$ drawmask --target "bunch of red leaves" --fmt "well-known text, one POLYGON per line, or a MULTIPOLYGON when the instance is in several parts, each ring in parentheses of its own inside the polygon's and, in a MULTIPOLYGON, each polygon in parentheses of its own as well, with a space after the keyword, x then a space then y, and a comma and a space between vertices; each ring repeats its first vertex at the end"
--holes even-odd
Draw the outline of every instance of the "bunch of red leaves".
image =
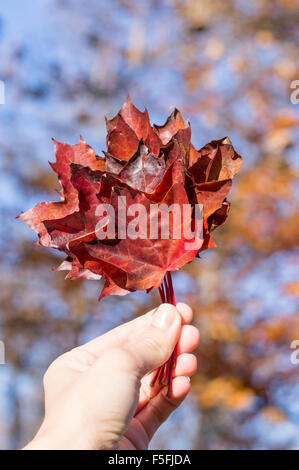
MULTIPOLYGON (((170 272, 179 269, 204 250, 215 245, 211 238, 211 232, 226 220, 230 207, 226 198, 232 185, 232 179, 241 167, 242 159, 235 151, 228 137, 213 141, 197 151, 192 144, 190 124, 184 121, 180 112, 176 108, 162 126, 151 126, 147 110, 141 113, 128 98, 114 119, 106 120, 107 130, 107 150, 102 158, 81 138, 75 146, 55 141, 56 163, 49 163, 61 182, 60 202, 40 202, 32 209, 18 216, 38 233, 40 245, 58 249, 68 255, 57 270, 69 270, 66 279, 95 279, 106 278, 100 297, 113 294, 123 295, 136 290, 159 288, 162 301, 175 303, 170 272), (148 208, 152 204, 175 204, 203 205, 203 239, 191 250, 185 247, 187 241, 182 233, 181 239, 141 238, 134 240, 129 238, 119 239, 117 225, 113 239, 98 240, 96 228, 100 217, 96 210, 99 204, 111 204, 117 213, 119 196, 125 196, 126 206, 138 203, 148 208)), ((160 368, 155 380, 170 383, 171 366, 160 368)), ((191 210, 190 217, 195 217, 191 210)))

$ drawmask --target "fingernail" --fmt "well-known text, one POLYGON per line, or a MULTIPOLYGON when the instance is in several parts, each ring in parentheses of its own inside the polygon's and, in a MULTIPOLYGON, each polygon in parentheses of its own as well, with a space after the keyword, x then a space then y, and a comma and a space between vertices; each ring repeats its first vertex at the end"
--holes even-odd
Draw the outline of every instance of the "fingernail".
POLYGON ((152 324, 158 328, 165 330, 171 327, 171 326, 176 320, 176 312, 174 307, 169 306, 165 305, 161 305, 154 314, 152 320, 152 324))

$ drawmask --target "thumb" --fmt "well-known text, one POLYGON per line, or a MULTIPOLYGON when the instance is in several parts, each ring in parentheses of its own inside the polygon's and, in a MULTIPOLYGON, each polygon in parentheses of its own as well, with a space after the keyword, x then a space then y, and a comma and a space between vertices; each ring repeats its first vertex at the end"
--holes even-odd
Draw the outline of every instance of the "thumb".
POLYGON ((129 342, 125 347, 126 351, 135 358, 135 373, 141 378, 142 376, 166 362, 172 353, 179 338, 181 326, 181 317, 176 307, 170 304, 162 304, 154 312, 146 328, 134 342, 129 342))

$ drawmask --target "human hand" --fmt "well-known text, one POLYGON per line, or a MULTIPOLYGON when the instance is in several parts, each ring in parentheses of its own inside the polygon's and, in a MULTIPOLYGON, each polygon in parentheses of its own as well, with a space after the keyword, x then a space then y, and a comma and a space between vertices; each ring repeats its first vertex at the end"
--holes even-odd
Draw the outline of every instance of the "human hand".
POLYGON ((44 377, 45 401, 45 418, 36 436, 25 448, 29 450, 44 449, 146 449, 154 433, 167 418, 182 402, 190 390, 190 376, 194 374, 197 368, 196 357, 189 353, 197 347, 199 340, 199 331, 189 324, 192 319, 192 310, 188 305, 180 303, 175 307, 169 304, 162 304, 156 309, 62 355, 51 364, 44 377), (154 369, 163 364, 170 356, 177 344, 178 357, 173 373, 172 393, 170 397, 165 396, 168 389, 150 385, 154 369))

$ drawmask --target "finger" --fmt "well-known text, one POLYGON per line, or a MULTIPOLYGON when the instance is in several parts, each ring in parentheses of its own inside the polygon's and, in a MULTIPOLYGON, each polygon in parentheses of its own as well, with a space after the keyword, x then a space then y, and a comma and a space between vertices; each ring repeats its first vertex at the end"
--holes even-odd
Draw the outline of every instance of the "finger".
MULTIPOLYGON (((178 356, 176 362, 173 372, 173 377, 182 376, 190 377, 190 376, 194 375, 197 370, 197 357, 193 354, 187 353, 183 353, 178 356)), ((152 379, 153 374, 149 374, 142 378, 142 386, 140 390, 139 409, 144 406, 149 399, 158 394, 161 389, 160 386, 154 387, 150 386, 152 379)))
POLYGON ((184 376, 189 377, 193 375, 194 375, 197 370, 197 359, 195 355, 185 353, 178 356, 176 364, 174 369, 173 376, 175 377, 180 376, 184 376))
MULTIPOLYGON (((91 364, 108 348, 122 347, 128 339, 137 338, 140 333, 148 326, 154 313, 157 309, 155 308, 149 312, 114 329, 104 334, 73 350, 76 353, 82 351, 88 353, 91 364)), ((191 308, 186 304, 178 303, 177 308, 182 319, 182 324, 186 324, 192 320, 193 313, 191 308)))
MULTIPOLYGON (((181 333, 178 341, 177 348, 178 355, 192 352, 198 345, 200 337, 198 329, 196 327, 188 325, 184 325, 181 329, 181 333)), ((153 373, 149 374, 142 378, 137 412, 145 406, 151 398, 159 393, 160 389, 159 387, 151 387, 150 384, 152 380, 153 373)), ((190 373, 191 376, 194 373, 190 373)), ((181 374, 184 375, 189 375, 187 374, 181 374)))
POLYGON ((193 312, 190 306, 184 303, 177 303, 177 305, 176 306, 181 316, 182 320, 182 324, 190 324, 193 318, 193 312))
POLYGON ((190 390, 190 378, 181 376, 173 379, 172 388, 172 395, 169 399, 166 395, 167 392, 166 387, 156 396, 149 401, 149 402, 135 417, 141 424, 145 430, 150 440, 151 440, 154 434, 161 425, 176 408, 180 405, 187 395, 190 390))
POLYGON ((152 309, 152 310, 145 314, 121 325, 113 329, 102 335, 95 338, 84 344, 74 349, 73 351, 79 351, 83 350, 89 352, 96 360, 107 348, 122 347, 127 338, 143 330, 149 323, 152 316, 156 309, 152 309))
POLYGON ((155 369, 167 361, 174 349, 179 337, 181 330, 181 317, 176 307, 170 304, 162 304, 154 313, 149 324, 142 334, 133 340, 129 341, 125 346, 126 351, 130 353, 135 359, 136 363, 135 372, 139 375, 140 379, 147 373, 155 369))
POLYGON ((177 345, 177 350, 178 354, 187 353, 189 353, 196 349, 199 343, 200 337, 199 331, 195 326, 189 325, 184 325, 181 330, 181 334, 177 345))

